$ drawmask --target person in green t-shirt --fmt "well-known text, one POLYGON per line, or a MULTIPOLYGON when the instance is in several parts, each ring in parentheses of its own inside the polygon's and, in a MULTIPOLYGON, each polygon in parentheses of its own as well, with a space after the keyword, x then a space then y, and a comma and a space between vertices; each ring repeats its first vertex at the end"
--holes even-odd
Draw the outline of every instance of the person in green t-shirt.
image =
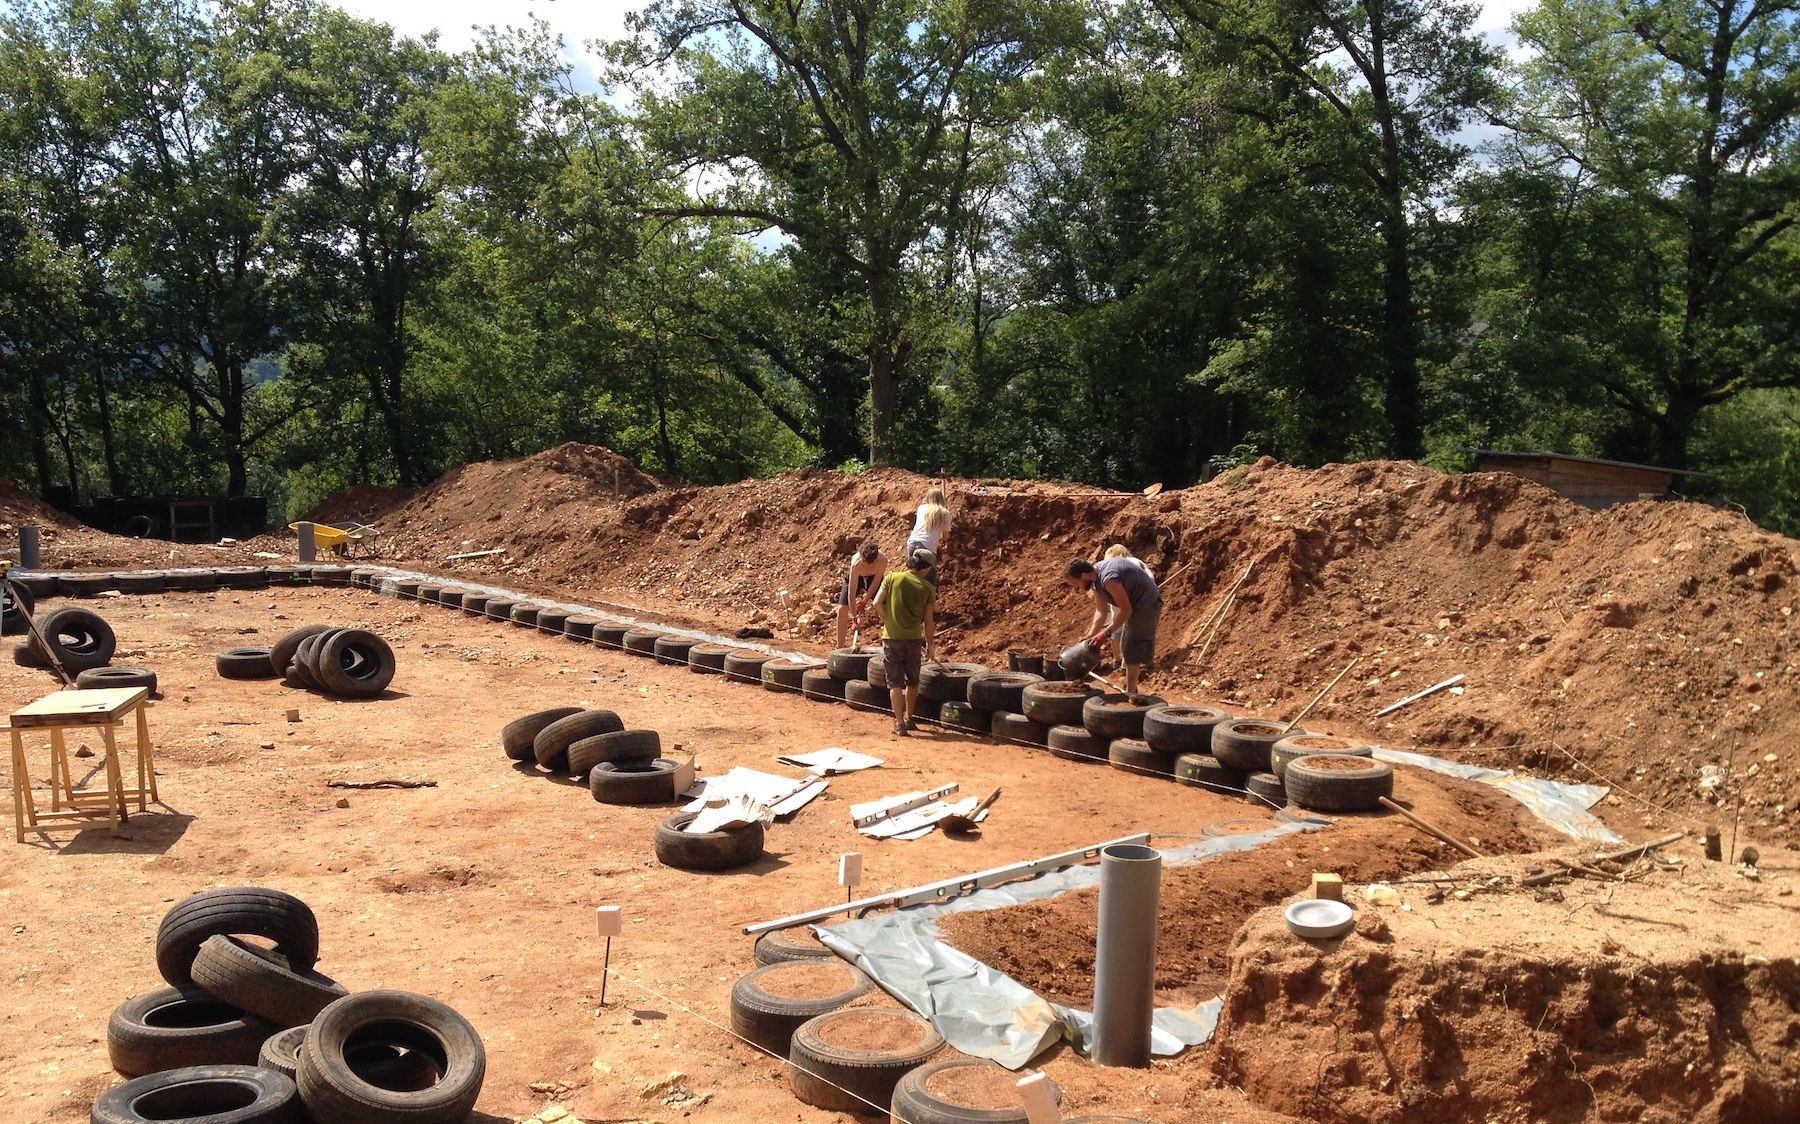
POLYGON ((916 727, 915 714, 923 659, 934 651, 936 588, 924 577, 938 562, 932 550, 914 549, 908 557, 908 568, 886 575, 873 601, 883 618, 883 661, 890 692, 895 734, 903 736, 916 727))

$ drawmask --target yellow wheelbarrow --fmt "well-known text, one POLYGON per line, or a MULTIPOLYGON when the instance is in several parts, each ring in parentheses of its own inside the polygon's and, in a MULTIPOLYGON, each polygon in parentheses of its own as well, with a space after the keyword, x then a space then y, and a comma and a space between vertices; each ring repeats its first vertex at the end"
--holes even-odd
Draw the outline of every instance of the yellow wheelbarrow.
MULTIPOLYGON (((319 549, 328 550, 340 557, 352 556, 357 545, 368 543, 381 533, 373 526, 347 522, 333 524, 311 523, 315 545, 319 549)), ((305 521, 290 523, 288 528, 298 534, 305 521)))

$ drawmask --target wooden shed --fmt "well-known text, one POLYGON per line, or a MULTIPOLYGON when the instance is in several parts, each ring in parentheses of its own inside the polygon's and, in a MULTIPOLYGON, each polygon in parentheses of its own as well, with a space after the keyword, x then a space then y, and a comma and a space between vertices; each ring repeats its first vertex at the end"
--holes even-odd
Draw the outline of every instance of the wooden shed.
POLYGON ((1542 452, 1513 452, 1471 449, 1475 457, 1474 470, 1511 472, 1547 486, 1566 498, 1590 508, 1599 509, 1618 503, 1646 499, 1668 499, 1677 477, 1691 474, 1686 471, 1641 464, 1542 452))

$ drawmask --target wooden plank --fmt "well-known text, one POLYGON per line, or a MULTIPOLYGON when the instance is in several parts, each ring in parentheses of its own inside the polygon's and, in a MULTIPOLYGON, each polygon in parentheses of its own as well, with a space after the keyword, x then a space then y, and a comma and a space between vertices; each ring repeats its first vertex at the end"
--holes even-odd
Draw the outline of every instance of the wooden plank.
POLYGON ((148 697, 149 687, 134 687, 59 691, 35 701, 10 716, 11 725, 17 727, 112 725, 132 707, 141 703, 148 697))

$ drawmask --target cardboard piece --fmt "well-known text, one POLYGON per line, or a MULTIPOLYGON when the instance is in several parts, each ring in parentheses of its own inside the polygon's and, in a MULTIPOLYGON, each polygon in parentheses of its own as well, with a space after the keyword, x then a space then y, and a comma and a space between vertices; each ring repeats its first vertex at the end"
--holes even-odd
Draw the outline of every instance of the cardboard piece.
POLYGON ((949 804, 944 798, 957 792, 958 784, 952 782, 930 790, 916 791, 853 805, 850 810, 853 822, 860 833, 876 838, 918 839, 931 832, 939 820, 953 813, 970 814, 978 802, 974 797, 949 804))
POLYGON ((801 754, 784 755, 777 758, 778 762, 804 768, 818 776, 823 777, 858 771, 883 765, 884 759, 856 752, 840 747, 829 747, 822 750, 801 754))
POLYGON ((742 794, 726 798, 705 800, 697 815, 681 830, 692 834, 746 827, 753 823, 770 824, 774 818, 774 813, 768 806, 742 794))
POLYGON ((714 802, 742 796, 767 809, 777 816, 790 816, 827 789, 829 782, 809 777, 794 778, 765 773, 739 766, 720 777, 697 780, 685 786, 679 784, 682 775, 677 776, 678 792, 693 799, 683 807, 683 811, 697 812, 714 802))

